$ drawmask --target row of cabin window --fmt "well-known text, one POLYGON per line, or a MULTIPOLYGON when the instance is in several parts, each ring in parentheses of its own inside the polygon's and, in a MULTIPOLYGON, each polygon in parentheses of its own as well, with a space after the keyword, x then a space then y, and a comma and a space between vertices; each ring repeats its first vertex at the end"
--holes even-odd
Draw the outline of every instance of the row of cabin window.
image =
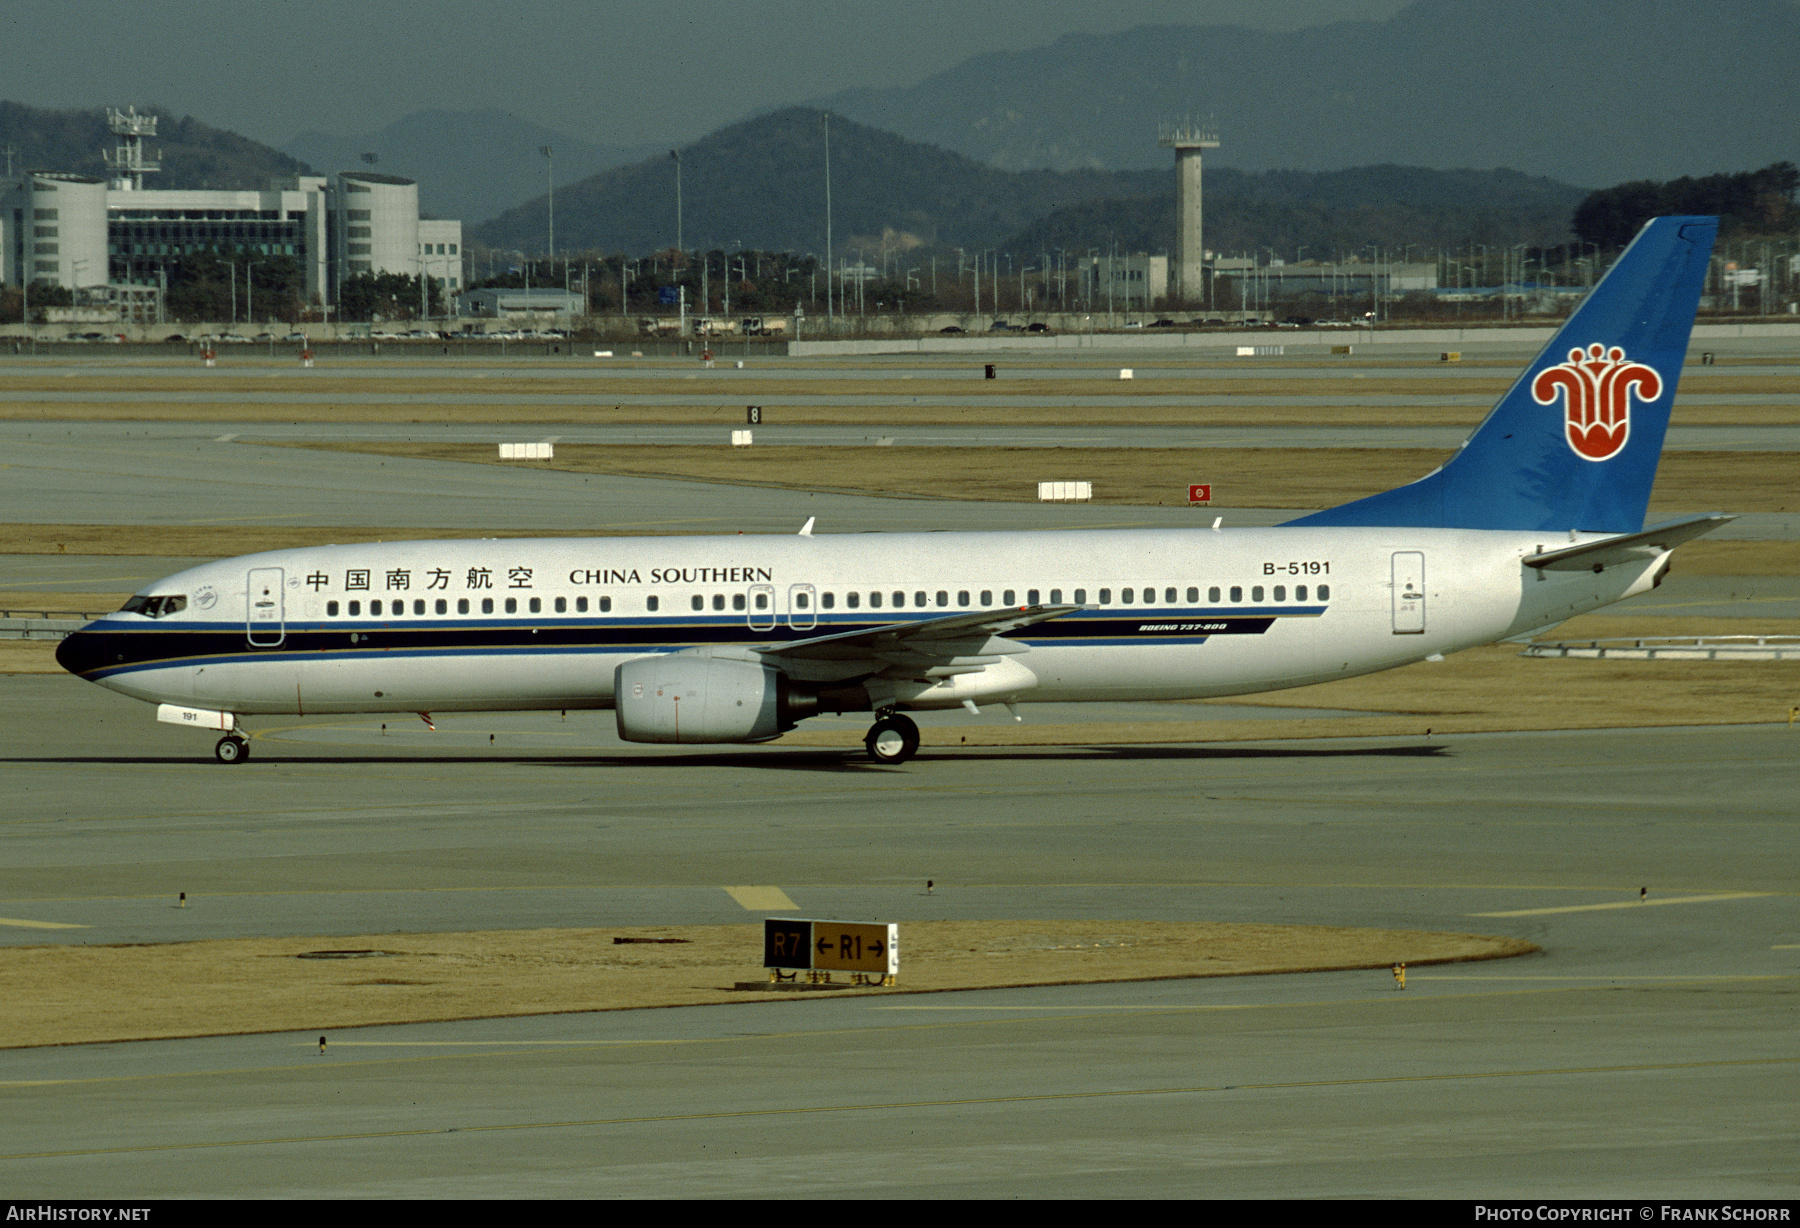
MULTIPOLYGON (((393 599, 385 603, 381 598, 368 601, 368 613, 372 616, 405 616, 408 612, 406 599, 393 599)), ((487 597, 479 600, 479 612, 484 614, 496 613, 496 598, 487 597)), ((559 596, 553 599, 553 611, 560 614, 569 612, 571 599, 559 596)), ((439 616, 450 613, 448 598, 437 598, 432 604, 432 611, 439 616)), ((573 599, 574 613, 587 613, 590 609, 590 599, 584 595, 573 599)), ((518 598, 504 598, 502 612, 513 615, 520 612, 518 598)), ((456 613, 466 615, 474 612, 470 597, 456 600, 456 613)), ((543 613, 543 598, 532 597, 527 600, 526 613, 543 613)), ((345 603, 347 616, 356 617, 362 615, 362 601, 351 600, 345 603)), ((428 612, 426 599, 414 598, 411 613, 416 616, 424 616, 428 612)), ((598 612, 606 613, 612 610, 612 597, 599 597, 596 604, 598 612)), ((326 617, 337 617, 340 613, 340 603, 334 600, 326 602, 326 617)))
MULTIPOLYGON (((729 594, 731 610, 770 611, 772 594, 759 589, 748 603, 744 593, 729 594)), ((396 617, 407 615, 407 599, 370 599, 368 615, 396 617)), ((951 593, 940 589, 933 594, 915 590, 911 595, 913 608, 950 607, 951 593)), ((892 609, 907 606, 906 591, 867 593, 867 608, 879 610, 890 596, 892 609)), ((1118 590, 1118 604, 1144 603, 1155 604, 1158 599, 1156 588, 1118 590)), ((792 594, 793 608, 804 611, 810 607, 810 595, 803 591, 792 594)), ((845 593, 845 609, 862 609, 863 593, 845 593)), ((560 596, 552 599, 553 613, 570 613, 570 598, 560 596)), ((448 598, 439 598, 431 603, 431 612, 441 616, 450 613, 448 598)), ((958 608, 970 608, 973 599, 970 590, 956 592, 955 603, 958 608)), ((1101 588, 1095 593, 1098 605, 1113 605, 1113 589, 1101 588)), ((574 613, 589 613, 591 599, 582 595, 573 599, 574 613)), ((506 597, 499 612, 514 614, 520 613, 518 598, 506 597)), ((427 599, 413 598, 411 614, 424 617, 428 612, 427 599)), ((728 595, 714 593, 709 601, 712 610, 725 611, 728 595)), ((463 616, 474 612, 470 597, 456 600, 456 613, 463 616)), ((480 614, 496 614, 496 598, 480 598, 480 614)), ((527 598, 525 613, 543 613, 543 598, 527 598)), ((837 609, 835 592, 819 594, 822 609, 837 609)), ((1000 605, 1006 607, 1017 605, 1017 590, 1003 590, 1000 605)), ((1072 604, 1087 605, 1089 589, 1072 589, 1072 604)), ((707 596, 695 593, 691 598, 691 608, 698 612, 707 609, 707 596)), ((1207 600, 1215 605, 1226 598, 1220 586, 1207 589, 1207 600)), ((1288 600, 1287 586, 1276 585, 1270 599, 1281 604, 1288 600)), ((347 616, 362 616, 362 601, 352 600, 345 603, 347 616)), ((595 602, 599 613, 612 612, 612 597, 603 595, 595 602)), ((1265 587, 1252 586, 1249 601, 1258 604, 1265 602, 1265 587)), ((1244 602, 1244 588, 1235 585, 1228 590, 1230 603, 1244 602)), ((1049 589, 1048 604, 1064 604, 1064 589, 1049 589)), ((1025 590, 1026 605, 1041 604, 1042 590, 1025 590)), ((1173 604, 1178 600, 1176 587, 1162 589, 1162 603, 1173 604)), ((993 608, 993 590, 980 591, 980 608, 993 608)), ((1309 586, 1295 586, 1293 600, 1307 602, 1309 586)), ((1184 590, 1188 605, 1199 603, 1199 587, 1184 590)), ((646 610, 657 613, 661 605, 658 596, 646 597, 646 610)), ((326 616, 339 617, 340 602, 327 601, 326 616)), ((1316 587, 1317 601, 1329 600, 1329 585, 1316 587)))
MULTIPOLYGON (((910 594, 913 608, 950 608, 953 596, 946 589, 931 593, 915 590, 910 594)), ((1158 590, 1154 587, 1117 589, 1117 604, 1158 604, 1158 590)), ((891 597, 891 608, 903 608, 908 604, 906 591, 870 591, 866 596, 868 609, 883 608, 885 598, 891 597)), ((1095 605, 1114 605, 1114 590, 1108 587, 1094 590, 1095 605)), ((1170 586, 1161 590, 1160 604, 1175 605, 1182 590, 1170 586)), ((963 589, 954 593, 955 606, 966 609, 972 605, 972 592, 963 589)), ((1071 589, 1072 605, 1088 605, 1090 591, 1086 588, 1071 589)), ((859 609, 865 595, 853 591, 844 595, 846 609, 859 609)), ((1018 605, 1018 590, 1003 590, 999 606, 1010 607, 1018 605)), ((1187 586, 1184 599, 1188 605, 1199 605, 1201 588, 1187 586)), ((979 608, 994 608, 994 591, 984 590, 979 593, 979 608)), ((1065 589, 1048 589, 1048 605, 1063 605, 1065 589)), ((1043 589, 1025 590, 1025 605, 1041 604, 1043 589)), ((830 591, 820 594, 821 609, 836 609, 836 595, 830 591)), ((1207 589, 1207 602, 1216 604, 1224 600, 1224 590, 1217 586, 1207 589)), ((1250 602, 1261 603, 1266 600, 1264 585, 1250 588, 1250 602)), ((1245 591, 1240 585, 1229 588, 1230 603, 1243 603, 1245 591)), ((1273 586, 1273 602, 1288 601, 1287 585, 1273 586)), ((1294 587, 1294 601, 1308 601, 1309 586, 1303 585, 1294 587)), ((795 593, 793 599, 795 609, 807 609, 807 593, 795 593)), ((1318 601, 1329 600, 1329 585, 1319 585, 1316 590, 1318 601)), ((765 609, 769 594, 757 593, 757 609, 765 609)), ((692 600, 692 609, 703 609, 703 598, 697 594, 692 600)), ((724 609, 721 596, 713 596, 713 609, 724 609)), ((743 609, 741 594, 734 608, 743 609)))

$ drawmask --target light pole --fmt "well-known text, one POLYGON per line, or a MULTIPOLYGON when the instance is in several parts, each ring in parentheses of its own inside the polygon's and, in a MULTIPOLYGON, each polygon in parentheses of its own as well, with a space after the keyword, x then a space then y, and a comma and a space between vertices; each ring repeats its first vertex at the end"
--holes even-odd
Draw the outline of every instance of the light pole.
POLYGON ((546 176, 547 186, 547 236, 548 258, 554 268, 554 206, 553 147, 547 144, 540 147, 540 153, 546 158, 547 168, 546 176))
POLYGON ((831 274, 833 251, 830 147, 829 138, 829 112, 822 112, 823 134, 825 229, 825 265, 827 277, 827 320, 833 320, 831 274))
POLYGON ((676 250, 685 252, 683 230, 682 187, 682 160, 679 151, 671 150, 669 155, 675 165, 676 192, 677 198, 676 218, 677 222, 677 237, 676 250))

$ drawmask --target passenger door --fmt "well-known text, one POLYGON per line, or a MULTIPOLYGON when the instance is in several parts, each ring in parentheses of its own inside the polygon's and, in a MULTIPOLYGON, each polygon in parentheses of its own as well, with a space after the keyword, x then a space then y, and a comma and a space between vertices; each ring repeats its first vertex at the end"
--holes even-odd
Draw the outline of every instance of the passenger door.
POLYGON ((258 568, 248 571, 246 599, 246 628, 248 644, 253 647, 278 647, 285 639, 284 598, 284 570, 280 568, 258 568))

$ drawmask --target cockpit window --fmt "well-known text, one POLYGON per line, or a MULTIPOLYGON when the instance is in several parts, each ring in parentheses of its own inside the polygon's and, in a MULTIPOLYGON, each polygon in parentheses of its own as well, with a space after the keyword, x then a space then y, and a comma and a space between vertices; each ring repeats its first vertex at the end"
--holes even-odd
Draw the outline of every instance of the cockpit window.
POLYGON ((120 612, 138 613, 151 618, 162 618, 179 612, 187 608, 188 600, 186 595, 165 595, 149 596, 140 594, 129 597, 121 608, 120 612))

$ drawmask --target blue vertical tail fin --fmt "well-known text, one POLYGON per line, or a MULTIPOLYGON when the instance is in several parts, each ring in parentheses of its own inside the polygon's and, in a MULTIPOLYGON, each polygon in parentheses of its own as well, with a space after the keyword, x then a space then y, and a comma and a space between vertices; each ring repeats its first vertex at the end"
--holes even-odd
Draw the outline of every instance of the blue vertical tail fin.
POLYGON ((1448 462, 1417 482, 1288 522, 1294 525, 1381 526, 1636 532, 1643 522, 1718 223, 1715 217, 1674 216, 1651 220, 1535 360, 1448 462))

